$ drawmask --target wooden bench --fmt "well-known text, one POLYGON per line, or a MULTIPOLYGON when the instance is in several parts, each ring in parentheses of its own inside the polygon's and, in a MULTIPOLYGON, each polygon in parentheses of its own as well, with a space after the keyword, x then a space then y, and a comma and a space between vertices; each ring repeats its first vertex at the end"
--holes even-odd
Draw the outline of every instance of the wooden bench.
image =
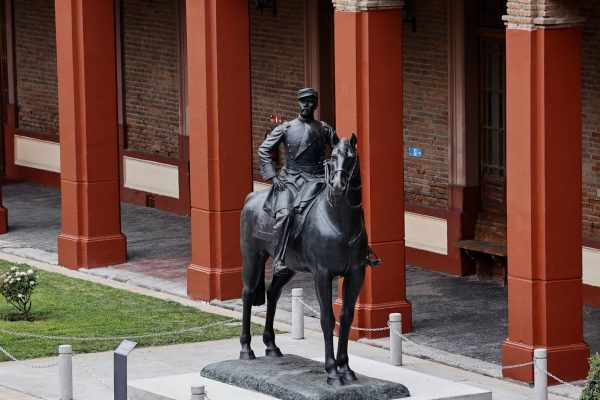
POLYGON ((476 268, 476 272, 479 277, 491 277, 493 265, 497 267, 501 270, 504 286, 507 282, 507 249, 505 245, 497 243, 473 239, 455 242, 455 246, 464 250, 467 255, 475 262, 476 268), (488 261, 488 257, 492 262, 491 267, 488 261))

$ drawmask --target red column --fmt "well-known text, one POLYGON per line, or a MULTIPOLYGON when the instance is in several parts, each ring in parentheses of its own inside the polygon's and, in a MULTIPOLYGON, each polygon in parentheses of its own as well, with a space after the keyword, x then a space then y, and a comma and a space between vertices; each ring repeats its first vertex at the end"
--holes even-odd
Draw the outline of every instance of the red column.
MULTIPOLYGON (((376 269, 368 268, 365 282, 357 303, 353 326, 370 328, 385 327, 390 312, 402 312, 404 332, 411 330, 412 318, 411 304, 406 300, 403 183, 403 136, 402 35, 402 9, 391 9, 360 12, 335 11, 335 40, 336 128, 340 136, 348 136, 353 132, 358 133, 358 146, 361 158, 364 210, 369 240, 373 249, 384 262, 376 269)), ((386 336, 389 332, 360 332, 367 337, 386 336)), ((335 303, 338 310, 342 299, 338 298, 335 303)), ((356 339, 356 331, 351 331, 356 339)))
MULTIPOLYGON (((550 372, 568 381, 585 378, 589 349, 583 338, 582 304, 581 149, 581 33, 579 27, 527 30, 508 29, 506 36, 507 60, 507 150, 508 284, 508 301, 509 335, 502 347, 504 365, 531 361, 534 348, 543 347, 548 348, 548 367, 550 372)), ((504 376, 531 382, 533 377, 533 367, 504 370, 504 376)))
POLYGON ((120 229, 116 79, 114 23, 114 6, 112 1, 55 0, 56 22, 57 59, 61 169, 62 229, 58 239, 58 254, 59 264, 69 268, 94 267, 123 263, 126 258, 126 240, 120 229))
MULTIPOLYGON (((3 126, 4 146, 4 161, 5 167, 4 176, 8 175, 8 168, 12 163, 10 158, 14 158, 14 148, 13 139, 16 126, 16 112, 15 105, 16 101, 15 62, 15 50, 13 5, 11 1, 4 3, 5 31, 5 47, 6 62, 5 64, 7 77, 6 82, 7 102, 5 111, 6 115, 6 121, 3 126)), ((2 205, 1 196, 1 186, 0 189, 0 234, 8 232, 8 210, 2 205)))
POLYGON ((245 197, 252 190, 249 34, 248 0, 187 0, 188 90, 189 112, 191 212, 192 236, 192 262, 187 271, 187 290, 190 297, 203 300, 236 298, 241 296, 242 289, 239 220, 245 197))

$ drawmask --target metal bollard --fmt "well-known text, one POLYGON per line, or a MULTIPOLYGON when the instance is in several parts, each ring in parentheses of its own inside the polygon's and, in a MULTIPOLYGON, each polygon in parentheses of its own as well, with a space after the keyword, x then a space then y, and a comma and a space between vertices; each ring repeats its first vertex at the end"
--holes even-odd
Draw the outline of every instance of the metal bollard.
POLYGON ((293 288, 292 291, 292 339, 304 339, 304 306, 301 302, 303 298, 303 288, 293 288))
POLYGON ((548 376, 546 375, 547 367, 547 349, 543 348, 535 349, 534 350, 534 400, 548 400, 548 376))
POLYGON ((390 338, 390 364, 397 366, 402 366, 402 339, 399 335, 393 332, 402 333, 402 315, 399 313, 390 313, 389 316, 390 338))
POLYGON ((73 389, 72 366, 72 358, 73 354, 71 345, 59 345, 59 381, 60 395, 59 400, 73 400, 73 389))
POLYGON ((203 385, 192 385, 191 390, 191 396, 190 400, 204 400, 206 399, 205 394, 205 386, 203 385))

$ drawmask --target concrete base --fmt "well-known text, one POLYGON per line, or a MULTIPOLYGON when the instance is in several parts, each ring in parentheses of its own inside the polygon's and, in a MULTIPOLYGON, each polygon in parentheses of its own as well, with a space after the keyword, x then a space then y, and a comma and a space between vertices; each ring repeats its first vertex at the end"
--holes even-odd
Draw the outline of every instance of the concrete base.
POLYGON ((191 396, 191 389, 192 385, 204 385, 208 396, 211 400, 242 399, 271 400, 276 398, 226 384, 202 377, 197 373, 189 373, 191 374, 176 375, 157 378, 139 380, 133 381, 128 383, 128 398, 132 400, 189 400, 191 396))
MULTIPOLYGON (((350 357, 352 367, 356 372, 368 376, 373 376, 393 382, 401 383, 407 387, 411 394, 410 400, 492 400, 491 392, 448 380, 443 379, 420 373, 404 367, 395 367, 384 363, 355 356, 350 357)), ((129 399, 134 400, 189 400, 191 384, 204 384, 211 400, 246 399, 273 399, 273 397, 243 389, 216 381, 201 377, 196 373, 133 381, 129 383, 129 399)))

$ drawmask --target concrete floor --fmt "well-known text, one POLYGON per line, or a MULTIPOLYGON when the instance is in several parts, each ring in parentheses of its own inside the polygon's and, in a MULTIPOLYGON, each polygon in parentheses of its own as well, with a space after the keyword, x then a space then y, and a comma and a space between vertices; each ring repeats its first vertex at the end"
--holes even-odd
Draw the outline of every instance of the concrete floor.
MULTIPOLYGON (((501 343, 507 336, 507 300, 506 289, 501 287, 498 281, 480 280, 474 277, 461 278, 407 266, 407 296, 413 307, 414 332, 408 336, 417 343, 448 352, 462 355, 497 364, 501 362, 501 343)), ((122 204, 122 229, 127 238, 128 248, 128 262, 122 265, 87 271, 94 274, 111 277, 116 280, 138 282, 143 286, 185 297, 186 267, 190 261, 190 229, 189 218, 175 215, 148 208, 122 204)), ((26 183, 4 185, 2 189, 4 206, 9 210, 9 233, 0 236, 0 250, 34 258, 40 257, 42 261, 56 263, 56 238, 60 230, 60 194, 57 189, 26 183)), ((593 352, 600 352, 600 309, 586 306, 583 310, 584 322, 584 337, 593 352)), ((296 287, 304 287, 307 302, 317 308, 311 277, 300 273, 288 286, 287 290, 296 287)), ((285 310, 291 309, 289 292, 280 299, 280 307, 285 310)), ((215 303, 230 308, 239 307, 239 300, 215 303)))

